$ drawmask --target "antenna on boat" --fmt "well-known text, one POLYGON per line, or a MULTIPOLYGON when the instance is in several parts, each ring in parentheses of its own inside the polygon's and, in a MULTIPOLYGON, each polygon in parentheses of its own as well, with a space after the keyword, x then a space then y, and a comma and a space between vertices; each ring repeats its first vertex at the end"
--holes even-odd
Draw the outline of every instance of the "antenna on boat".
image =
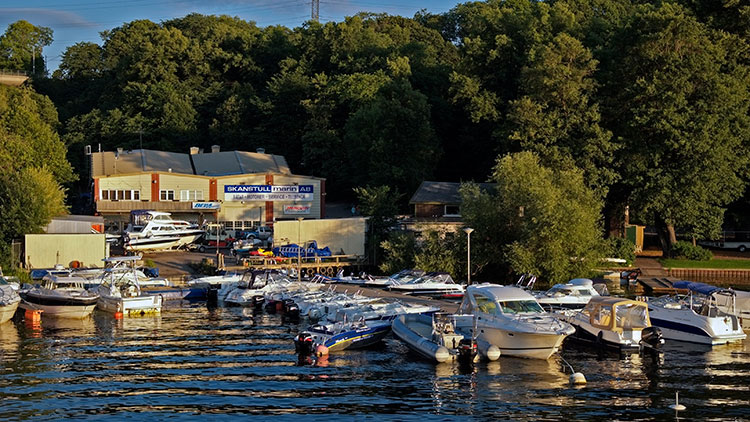
POLYGON ((679 393, 677 390, 675 393, 675 403, 669 406, 669 408, 674 410, 677 411, 681 411, 686 410, 686 406, 679 404, 679 393))
POLYGON ((585 385, 587 382, 585 376, 580 372, 575 372, 574 368, 558 353, 558 357, 570 368, 571 373, 570 380, 571 384, 576 385, 585 385))

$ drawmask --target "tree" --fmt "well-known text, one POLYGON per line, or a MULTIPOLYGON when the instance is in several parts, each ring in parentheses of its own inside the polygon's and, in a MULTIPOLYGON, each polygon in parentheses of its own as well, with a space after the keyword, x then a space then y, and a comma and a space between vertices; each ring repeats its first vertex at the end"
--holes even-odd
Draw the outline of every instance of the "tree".
POLYGON ((46 65, 43 59, 42 48, 51 44, 53 31, 49 27, 35 26, 24 20, 19 20, 9 25, 5 32, 0 38, 0 68, 5 68, 30 72, 34 72, 35 76, 42 75, 46 75, 46 65))
POLYGON ((379 263, 379 257, 382 256, 378 249, 382 247, 381 243, 387 238, 389 232, 396 222, 395 217, 398 211, 398 203, 401 195, 389 186, 381 186, 371 187, 357 187, 353 190, 357 196, 361 214, 369 217, 368 240, 367 238, 368 248, 367 248, 371 261, 376 267, 379 263))
POLYGON ((631 215, 641 221, 655 223, 659 228, 665 252, 676 242, 676 227, 694 236, 712 238, 718 234, 723 217, 724 207, 743 193, 750 163, 748 144, 750 137, 750 94, 748 90, 750 70, 744 62, 744 53, 748 47, 746 41, 736 36, 708 28, 677 4, 663 3, 658 6, 642 5, 618 38, 616 47, 622 54, 606 89, 608 96, 608 114, 613 131, 622 139, 623 149, 618 158, 623 181, 618 190, 622 198, 631 204, 631 215))
POLYGON ((532 273, 551 283, 561 282, 576 277, 590 275, 604 254, 604 246, 600 230, 600 220, 601 202, 593 191, 585 185, 582 170, 549 168, 540 164, 540 158, 529 151, 499 157, 492 178, 496 183, 495 193, 481 192, 477 185, 468 184, 462 187, 462 215, 466 225, 475 229, 472 238, 472 263, 479 266, 494 265, 503 270, 498 274, 523 273, 532 273))
POLYGON ((414 268, 414 252, 416 249, 416 240, 414 234, 410 232, 405 232, 395 231, 388 234, 387 240, 382 241, 380 246, 383 251, 382 260, 378 268, 386 274, 393 274, 405 269, 414 268))
POLYGON ((599 125, 600 116, 597 104, 592 101, 596 86, 593 76, 597 63, 590 52, 579 41, 564 33, 559 33, 551 42, 532 49, 530 64, 522 70, 521 83, 525 96, 511 102, 509 115, 510 125, 509 141, 518 143, 516 148, 537 152, 544 165, 556 168, 568 168, 577 167, 583 170, 587 184, 604 196, 608 187, 615 181, 616 175, 612 168, 613 154, 617 146, 610 141, 611 133, 599 125))
POLYGON ((418 243, 418 247, 415 251, 414 260, 416 267, 428 272, 446 272, 459 279, 465 279, 466 261, 465 243, 455 234, 457 233, 435 230, 428 230, 423 232, 421 241, 418 243))

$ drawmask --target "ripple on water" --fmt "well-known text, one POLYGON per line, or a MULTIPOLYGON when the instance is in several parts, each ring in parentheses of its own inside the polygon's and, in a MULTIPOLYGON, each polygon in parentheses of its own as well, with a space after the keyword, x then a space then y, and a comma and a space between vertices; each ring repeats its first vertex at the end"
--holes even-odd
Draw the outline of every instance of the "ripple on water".
POLYGON ((690 419, 746 418, 750 411, 750 352, 746 343, 712 348, 676 343, 667 345, 663 361, 657 364, 636 355, 623 360, 565 347, 562 356, 589 379, 586 387, 574 388, 567 383, 569 374, 557 357, 544 361, 503 358, 496 362, 482 362, 469 369, 445 364, 435 365, 418 359, 400 342, 389 337, 384 343, 368 350, 337 353, 313 365, 295 357, 292 338, 305 324, 287 323, 279 315, 255 314, 246 309, 210 309, 196 304, 170 308, 157 316, 119 320, 100 313, 81 321, 43 319, 41 331, 15 323, 0 325, 0 420, 96 419, 105 418, 144 420, 148 418, 198 419, 207 414, 215 421, 243 415, 272 415, 287 420, 305 414, 307 420, 351 419, 444 420, 488 418, 534 420, 653 420, 675 416, 669 407, 677 390, 688 410, 680 415, 690 419))

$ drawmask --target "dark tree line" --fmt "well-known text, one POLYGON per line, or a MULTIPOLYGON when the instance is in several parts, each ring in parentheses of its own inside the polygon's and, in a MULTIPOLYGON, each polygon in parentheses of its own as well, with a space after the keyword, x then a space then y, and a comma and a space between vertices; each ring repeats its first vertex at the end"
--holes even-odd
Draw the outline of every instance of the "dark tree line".
MULTIPOLYGON (((499 156, 531 151, 541 165, 562 173, 580 170, 585 185, 602 201, 607 229, 621 227, 624 207, 629 205, 631 220, 660 226, 667 246, 674 240, 676 230, 704 238, 718 234, 727 205, 743 196, 748 182, 750 82, 750 7, 733 0, 636 1, 632 0, 492 0, 463 3, 443 14, 420 13, 411 18, 363 13, 338 23, 308 22, 297 28, 263 27, 234 17, 192 15, 159 23, 136 20, 103 33, 101 44, 81 42, 66 49, 60 67, 47 78, 35 78, 34 89, 50 97, 60 112, 60 132, 72 164, 81 173, 83 145, 138 148, 142 137, 143 147, 186 152, 189 146, 258 149, 286 156, 294 172, 326 177, 332 197, 350 197, 355 187, 386 185, 409 196, 422 180, 485 181, 492 173, 499 156)), ((28 57, 15 57, 13 27, 0 40, 2 60, 28 66, 28 57)), ((48 43, 44 29, 36 28, 36 46, 48 43)))

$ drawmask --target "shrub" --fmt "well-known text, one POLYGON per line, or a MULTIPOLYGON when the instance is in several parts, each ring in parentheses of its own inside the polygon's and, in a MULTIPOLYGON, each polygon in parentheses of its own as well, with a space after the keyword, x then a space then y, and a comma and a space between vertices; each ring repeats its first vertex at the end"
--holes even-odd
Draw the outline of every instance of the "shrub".
POLYGON ((710 260, 713 256, 709 250, 705 249, 700 246, 694 245, 690 242, 686 241, 677 241, 672 247, 671 254, 673 258, 701 261, 710 260))
POLYGON ((628 266, 632 265, 636 258, 635 251, 635 246, 629 239, 621 237, 615 237, 607 239, 607 249, 610 256, 616 258, 625 259, 628 266))

